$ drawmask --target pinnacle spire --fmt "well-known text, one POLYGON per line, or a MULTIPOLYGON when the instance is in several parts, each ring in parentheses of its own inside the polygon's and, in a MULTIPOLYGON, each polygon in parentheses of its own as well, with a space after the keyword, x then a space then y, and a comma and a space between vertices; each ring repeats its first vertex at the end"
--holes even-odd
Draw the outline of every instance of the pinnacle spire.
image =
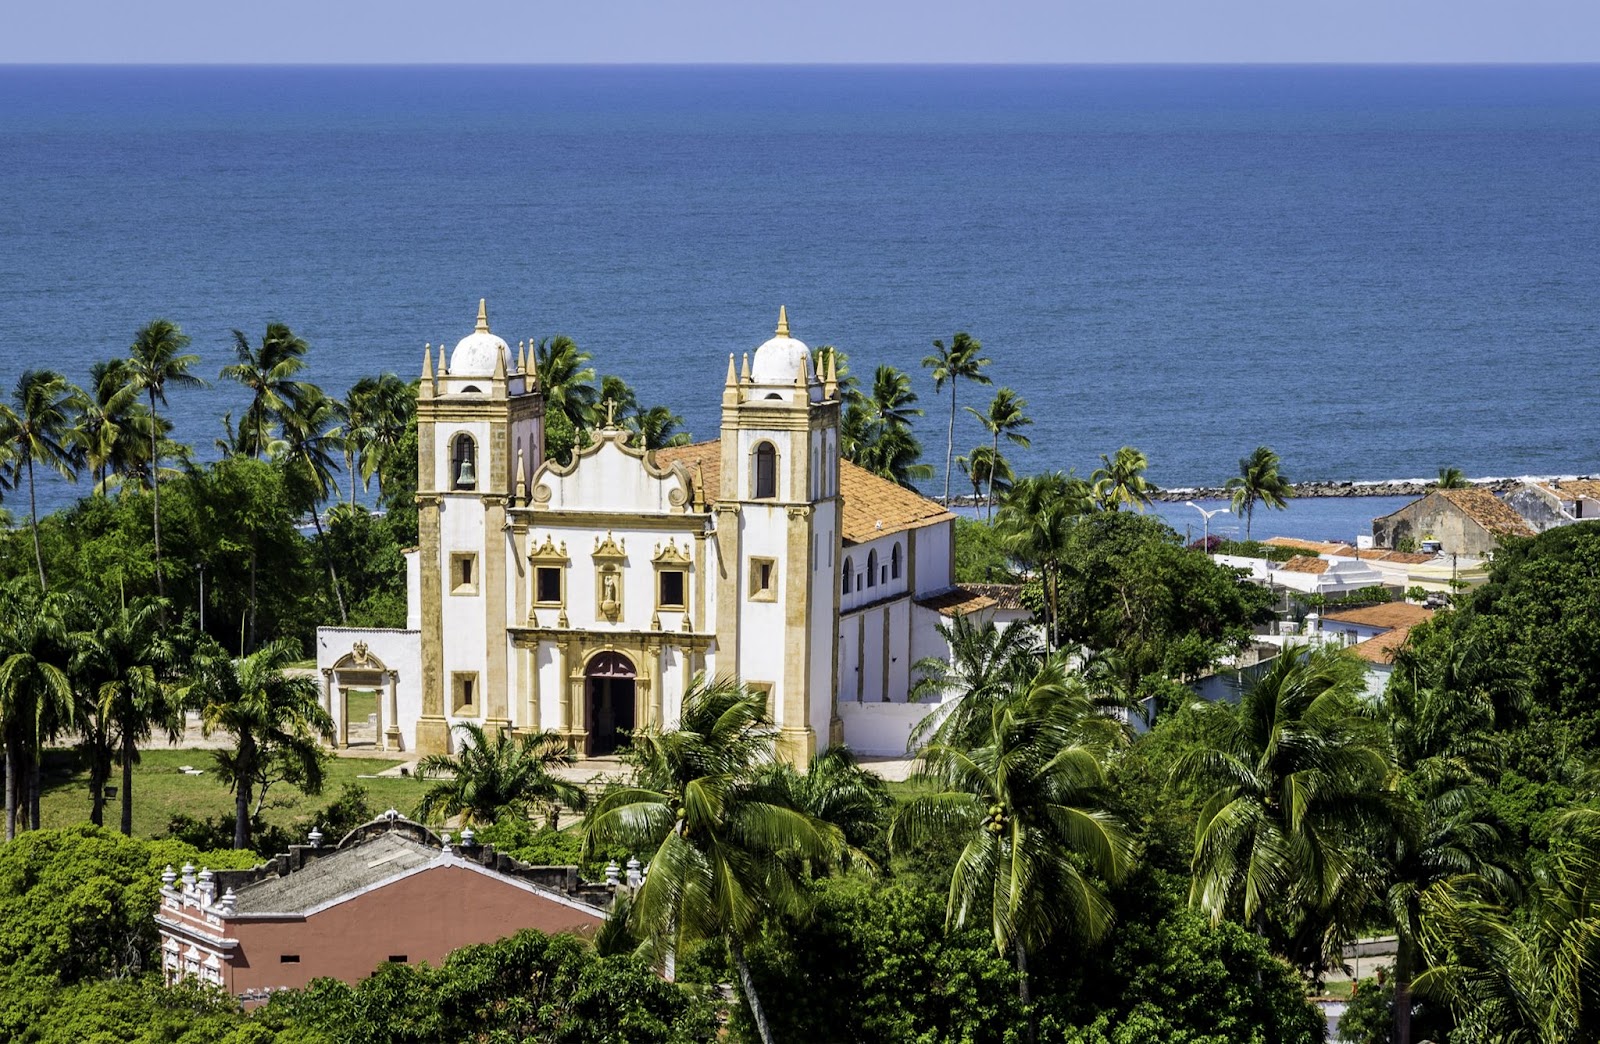
POLYGON ((480 303, 476 323, 475 332, 488 333, 489 329, 486 307, 486 299, 480 297, 480 303))
POLYGON ((425 343, 423 368, 422 369, 422 378, 431 380, 434 374, 431 356, 431 345, 425 343))
POLYGON ((836 350, 830 350, 828 354, 827 374, 825 385, 825 395, 830 399, 836 396, 838 392, 837 366, 836 364, 837 354, 836 350))
POLYGON ((742 383, 750 383, 751 377, 749 353, 747 351, 743 356, 740 377, 742 383))
POLYGON ((730 352, 729 356, 727 374, 725 382, 725 387, 730 387, 735 385, 737 381, 734 353, 730 352))
POLYGON ((775 335, 781 337, 790 337, 790 332, 786 314, 786 307, 780 304, 780 312, 775 335))

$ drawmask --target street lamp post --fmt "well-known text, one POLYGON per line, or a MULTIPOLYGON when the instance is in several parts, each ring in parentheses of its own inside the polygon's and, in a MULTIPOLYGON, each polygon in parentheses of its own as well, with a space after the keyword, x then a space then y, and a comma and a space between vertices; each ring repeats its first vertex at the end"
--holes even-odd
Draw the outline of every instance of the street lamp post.
POLYGON ((1207 554, 1212 554, 1209 545, 1209 521, 1214 515, 1231 513, 1230 509, 1226 507, 1208 511, 1192 501, 1185 501, 1186 505, 1198 511, 1203 516, 1203 544, 1207 554))

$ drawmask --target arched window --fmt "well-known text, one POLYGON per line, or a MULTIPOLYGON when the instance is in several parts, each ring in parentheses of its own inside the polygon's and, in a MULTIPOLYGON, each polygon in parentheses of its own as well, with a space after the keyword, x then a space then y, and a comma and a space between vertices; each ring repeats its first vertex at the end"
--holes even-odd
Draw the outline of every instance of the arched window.
POLYGON ((842 594, 847 595, 851 594, 853 590, 854 578, 853 559, 847 556, 843 561, 842 572, 842 594))
POLYGON ((893 545, 891 553, 890 576, 892 580, 899 580, 901 576, 901 546, 897 543, 893 545))
POLYGON ((866 586, 870 588, 876 586, 877 582, 878 562, 878 558, 875 550, 869 552, 866 569, 866 586))
POLYGON ((450 484, 452 489, 474 490, 477 484, 476 467, 476 451, 475 442, 469 434, 461 433, 456 436, 452 444, 451 459, 450 484))
POLYGON ((758 499, 773 498, 777 497, 776 460, 776 450, 770 442, 762 442, 754 449, 754 497, 758 499))

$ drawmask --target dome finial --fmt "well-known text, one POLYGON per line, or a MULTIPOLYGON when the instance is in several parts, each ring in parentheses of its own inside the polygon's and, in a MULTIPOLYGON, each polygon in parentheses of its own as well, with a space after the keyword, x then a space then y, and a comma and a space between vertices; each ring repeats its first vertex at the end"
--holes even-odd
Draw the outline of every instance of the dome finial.
POLYGON ((780 312, 775 335, 781 337, 790 337, 790 332, 786 315, 786 307, 780 304, 780 312))
POLYGON ((475 332, 488 333, 489 329, 486 307, 486 299, 480 298, 480 302, 475 330, 475 332))

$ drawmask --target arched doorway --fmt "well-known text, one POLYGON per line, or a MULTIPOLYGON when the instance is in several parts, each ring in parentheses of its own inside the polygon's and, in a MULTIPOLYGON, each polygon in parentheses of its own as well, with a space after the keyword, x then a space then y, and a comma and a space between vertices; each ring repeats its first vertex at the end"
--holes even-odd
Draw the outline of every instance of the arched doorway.
POLYGON ((632 662, 619 652, 601 652, 590 660, 586 670, 586 721, 589 727, 585 754, 592 757, 608 755, 627 745, 629 734, 636 726, 636 671, 632 662))

